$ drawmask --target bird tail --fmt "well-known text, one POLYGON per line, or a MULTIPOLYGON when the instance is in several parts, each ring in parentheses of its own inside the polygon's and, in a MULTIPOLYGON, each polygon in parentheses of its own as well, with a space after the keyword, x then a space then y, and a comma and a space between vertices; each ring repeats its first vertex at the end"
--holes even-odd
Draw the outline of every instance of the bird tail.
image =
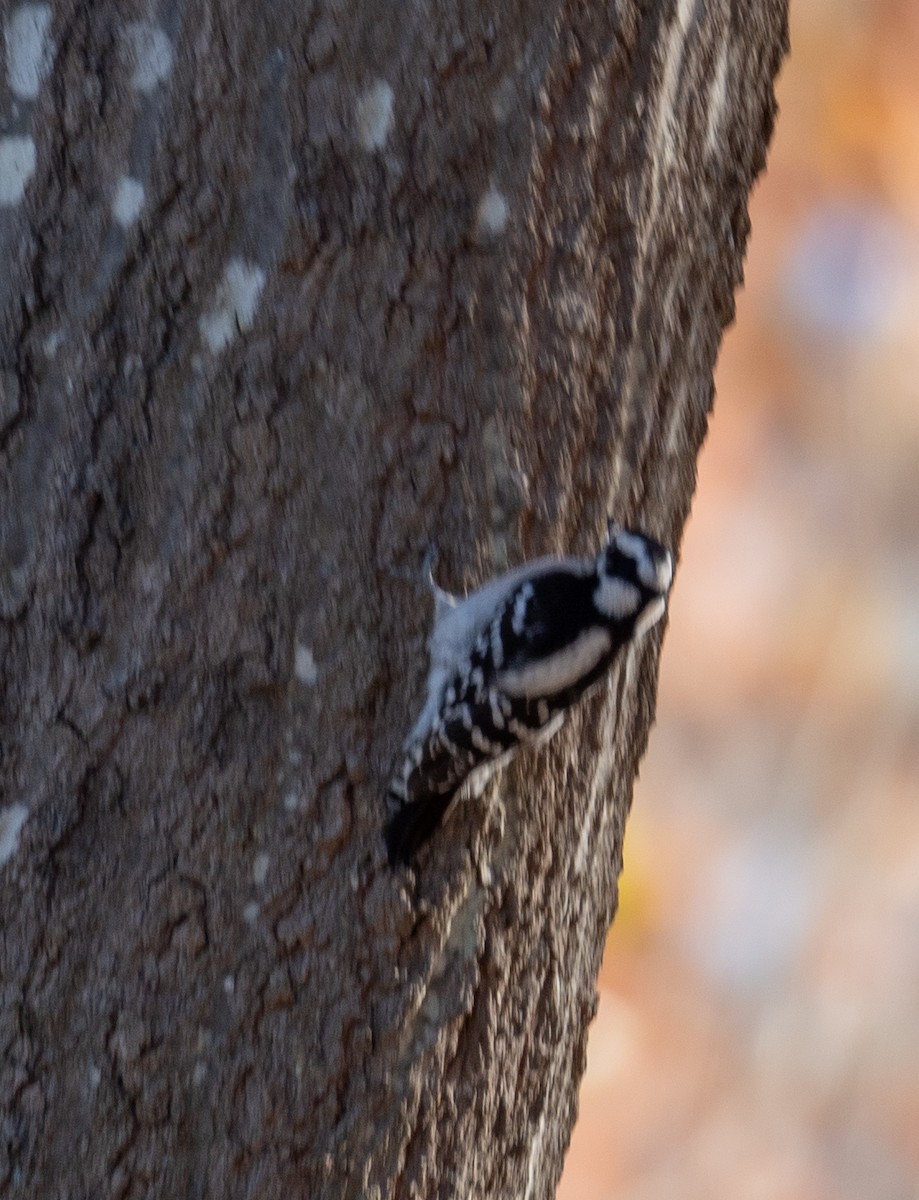
POLYGON ((384 830, 384 834, 390 865, 394 867, 409 865, 417 852, 430 838, 442 822, 453 797, 453 793, 431 795, 407 802, 388 820, 384 830))

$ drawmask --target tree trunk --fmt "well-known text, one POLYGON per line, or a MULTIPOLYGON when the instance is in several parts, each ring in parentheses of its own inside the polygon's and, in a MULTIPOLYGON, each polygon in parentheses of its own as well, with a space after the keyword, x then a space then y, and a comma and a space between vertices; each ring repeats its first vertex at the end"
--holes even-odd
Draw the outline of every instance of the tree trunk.
POLYGON ((712 395, 712 368, 741 274, 750 186, 762 165, 775 111, 772 83, 787 41, 782 0, 432 5, 164 0, 124 21, 119 4, 60 2, 4 9, 6 64, 0 131, 0 380, 0 1190, 26 1197, 551 1197, 571 1130, 604 938, 615 908, 624 818, 652 715, 659 632, 648 638, 548 749, 528 753, 440 831, 416 876, 387 867, 381 835, 386 774, 421 700, 431 608, 419 570, 426 545, 440 544, 439 582, 456 590, 537 553, 596 551, 608 512, 676 547, 687 514, 712 395))

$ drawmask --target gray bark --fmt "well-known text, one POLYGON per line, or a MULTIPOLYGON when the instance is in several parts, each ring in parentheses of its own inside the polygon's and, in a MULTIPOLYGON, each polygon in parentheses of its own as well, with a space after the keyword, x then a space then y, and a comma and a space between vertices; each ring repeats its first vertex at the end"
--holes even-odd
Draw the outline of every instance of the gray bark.
POLYGON ((12 6, 3 10, 8 56, 0 134, 36 151, 23 196, 8 172, 0 215, 0 848, 0 1191, 26 1197, 551 1197, 573 1123, 604 938, 615 909, 623 825, 653 711, 659 629, 544 751, 529 753, 441 831, 415 880, 386 867, 381 837, 386 773, 420 701, 430 606, 418 569, 428 543, 441 546, 440 582, 457 590, 536 553, 594 552, 609 512, 678 547, 712 399, 712 366, 741 275, 750 187, 762 166, 774 116, 773 80, 787 41, 781 0, 433 5, 165 0, 147 10, 59 0, 36 61, 12 6))

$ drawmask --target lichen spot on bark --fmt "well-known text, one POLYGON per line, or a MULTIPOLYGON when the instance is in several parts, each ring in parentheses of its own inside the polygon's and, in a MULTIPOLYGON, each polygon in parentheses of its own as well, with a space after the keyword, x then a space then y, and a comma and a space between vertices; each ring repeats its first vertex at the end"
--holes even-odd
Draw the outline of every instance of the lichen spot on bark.
POLYGON ((47 74, 53 55, 53 48, 48 37, 51 18, 51 7, 46 4, 24 4, 17 7, 7 20, 4 31, 8 83, 13 95, 19 99, 31 101, 37 98, 41 83, 47 74))
POLYGON ((28 810, 22 803, 15 803, 7 807, 0 809, 0 865, 5 864, 15 853, 18 847, 20 834, 28 815, 28 810))
POLYGON ((0 206, 11 206, 19 203, 23 196, 29 180, 34 173, 36 162, 35 142, 31 136, 8 136, 0 139, 0 206))
POLYGON ((504 195, 492 185, 481 198, 477 212, 477 230, 480 237, 495 237, 501 234, 506 227, 509 213, 507 201, 504 195))
POLYGON ((239 332, 248 330, 252 326, 265 280, 265 272, 256 265, 234 257, 227 263, 221 281, 216 290, 213 304, 209 311, 200 317, 199 326, 205 342, 214 353, 221 351, 233 341, 239 332))
POLYGON ((112 213, 116 222, 124 228, 129 227, 137 218, 143 206, 145 195, 143 184, 137 179, 127 176, 121 176, 118 181, 112 203, 112 213))
POLYGON ((139 92, 148 94, 169 77, 173 63, 173 50, 171 41, 161 28, 148 21, 130 22, 125 31, 132 70, 131 85, 139 92))
POLYGON ((394 93, 392 88, 385 80, 377 79, 358 97, 355 108, 355 123, 359 142, 364 149, 371 152, 382 149, 386 143, 393 124, 394 93))

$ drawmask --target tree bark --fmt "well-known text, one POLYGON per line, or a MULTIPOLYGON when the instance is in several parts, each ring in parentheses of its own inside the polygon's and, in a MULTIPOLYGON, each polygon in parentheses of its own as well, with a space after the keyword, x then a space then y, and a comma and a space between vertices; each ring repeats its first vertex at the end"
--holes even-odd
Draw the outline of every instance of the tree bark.
POLYGON ((421 701, 430 610, 419 567, 428 543, 441 546, 440 583, 457 591, 533 554, 595 551, 608 512, 678 546, 712 398, 712 366, 741 275, 749 195, 774 121, 773 79, 787 43, 781 0, 423 5, 161 0, 147 11, 63 1, 3 10, 7 64, 0 133, 0 356, 0 1191, 26 1197, 551 1197, 574 1119, 602 948, 615 908, 624 819, 652 716, 659 632, 648 638, 548 749, 530 753, 445 826, 415 876, 387 868, 381 835, 386 774, 421 701))

